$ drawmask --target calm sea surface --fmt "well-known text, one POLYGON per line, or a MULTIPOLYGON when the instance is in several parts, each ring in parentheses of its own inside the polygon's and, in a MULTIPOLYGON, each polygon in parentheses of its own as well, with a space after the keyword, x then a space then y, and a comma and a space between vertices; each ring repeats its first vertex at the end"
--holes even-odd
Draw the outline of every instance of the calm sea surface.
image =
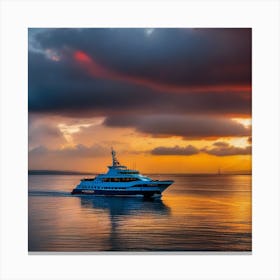
POLYGON ((29 251, 61 251, 65 252, 122 251, 251 251, 251 175, 192 176, 182 175, 150 175, 154 179, 172 179, 176 182, 164 192, 162 198, 153 201, 140 198, 89 196, 73 196, 69 193, 79 182, 81 175, 29 175, 29 251))

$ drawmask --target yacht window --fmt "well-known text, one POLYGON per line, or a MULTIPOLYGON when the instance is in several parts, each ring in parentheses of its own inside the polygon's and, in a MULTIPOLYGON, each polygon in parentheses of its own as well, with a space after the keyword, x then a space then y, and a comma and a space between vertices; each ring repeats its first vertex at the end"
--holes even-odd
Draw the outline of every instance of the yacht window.
POLYGON ((136 181, 140 180, 138 178, 130 177, 130 178, 128 177, 126 178, 105 178, 104 177, 103 182, 125 182, 136 181))

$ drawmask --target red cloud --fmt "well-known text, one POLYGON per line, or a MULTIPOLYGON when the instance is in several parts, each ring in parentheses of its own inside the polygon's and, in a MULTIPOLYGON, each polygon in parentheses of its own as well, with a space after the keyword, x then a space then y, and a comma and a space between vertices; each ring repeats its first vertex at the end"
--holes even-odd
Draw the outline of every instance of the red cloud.
POLYGON ((74 54, 74 58, 78 61, 82 63, 89 63, 91 62, 91 58, 84 52, 80 51, 76 51, 74 54))
MULTIPOLYGON (((104 67, 97 63, 94 59, 84 52, 80 50, 74 52, 74 59, 81 65, 85 68, 88 73, 95 77, 107 79, 144 86, 151 89, 156 90, 163 92, 167 92, 182 93, 189 91, 196 92, 205 92, 214 91, 223 92, 228 90, 230 91, 234 91, 250 93, 251 91, 251 86, 222 85, 218 86, 205 86, 201 87, 193 86, 185 87, 187 86, 179 86, 164 84, 147 79, 139 77, 134 77, 113 71, 104 67)), ((250 95, 247 97, 250 98, 250 95)))

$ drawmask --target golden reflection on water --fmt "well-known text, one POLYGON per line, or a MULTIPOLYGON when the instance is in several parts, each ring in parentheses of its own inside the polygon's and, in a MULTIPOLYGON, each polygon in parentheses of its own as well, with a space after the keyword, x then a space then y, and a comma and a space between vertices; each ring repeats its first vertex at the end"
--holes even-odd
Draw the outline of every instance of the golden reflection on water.
POLYGON ((71 180, 62 176, 57 176, 57 182, 47 176, 39 176, 45 178, 31 178, 29 185, 29 251, 157 251, 251 251, 251 176, 228 176, 203 178, 195 177, 176 177, 176 183, 163 196, 161 200, 147 201, 140 198, 100 197, 89 196, 75 197, 68 194, 69 180, 73 183, 78 179, 74 176, 71 180), (67 189, 62 187, 67 180, 67 189), (40 191, 41 187, 45 192, 40 191))

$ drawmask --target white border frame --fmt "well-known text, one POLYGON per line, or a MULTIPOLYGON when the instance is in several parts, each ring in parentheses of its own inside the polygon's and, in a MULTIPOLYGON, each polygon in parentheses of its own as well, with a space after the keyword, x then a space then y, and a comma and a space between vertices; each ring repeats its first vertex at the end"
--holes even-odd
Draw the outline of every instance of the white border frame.
POLYGON ((0 279, 7 279, 172 279, 280 279, 279 264, 279 221, 279 117, 279 2, 263 0, 225 1, 101 1, 30 1, 22 0, 16 1, 0 0, 1 6, 1 131, 1 240, 0 279), (253 255, 233 255, 121 255, 28 255, 27 242, 27 27, 107 27, 253 27, 253 255))

